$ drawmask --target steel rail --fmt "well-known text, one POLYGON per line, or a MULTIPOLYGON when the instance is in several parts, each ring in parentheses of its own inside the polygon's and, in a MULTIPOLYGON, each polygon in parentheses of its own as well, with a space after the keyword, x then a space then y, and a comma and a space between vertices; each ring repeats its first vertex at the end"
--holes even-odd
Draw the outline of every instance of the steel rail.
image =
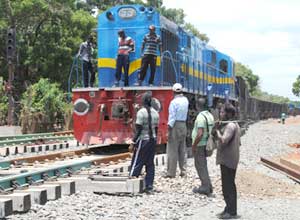
POLYGON ((68 135, 72 135, 73 133, 73 131, 71 130, 69 131, 54 132, 46 133, 38 133, 30 134, 26 134, 11 136, 0 136, 0 141, 10 140, 23 139, 38 137, 46 137, 53 136, 68 135))
MULTIPOLYGON (((0 188, 4 191, 13 189, 16 185, 19 186, 24 186, 29 184, 33 181, 34 182, 45 180, 45 177, 49 178, 54 177, 59 177, 63 175, 70 175, 74 172, 78 171, 82 168, 88 168, 94 165, 99 165, 103 163, 108 163, 114 161, 123 160, 130 157, 130 153, 122 153, 118 154, 109 156, 85 156, 91 158, 77 158, 73 162, 72 160, 63 162, 63 164, 49 164, 49 167, 39 168, 34 169, 31 171, 26 172, 26 167, 22 172, 24 173, 9 175, 5 177, 0 178, 0 188)), ((29 161, 33 162, 33 158, 29 159, 30 158, 24 158, 24 162, 29 161)), ((86 151, 82 152, 88 152, 88 148, 86 151)), ((17 161, 16 159, 12 161, 17 161)), ((22 171, 19 169, 20 173, 22 171)))
POLYGON ((60 140, 67 140, 74 139, 73 135, 67 135, 63 136, 37 136, 20 139, 0 140, 0 147, 3 146, 8 146, 18 144, 30 143, 34 143, 39 141, 43 141, 60 140))

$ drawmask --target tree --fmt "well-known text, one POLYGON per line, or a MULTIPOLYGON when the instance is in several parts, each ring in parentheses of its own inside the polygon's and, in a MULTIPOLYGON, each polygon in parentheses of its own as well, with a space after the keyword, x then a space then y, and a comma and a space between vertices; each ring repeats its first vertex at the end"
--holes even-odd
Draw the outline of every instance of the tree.
POLYGON ((293 84, 293 86, 292 91, 294 95, 300 97, 300 76, 299 74, 296 80, 293 84))
MULTIPOLYGON (((0 15, 4 17, 3 21, 0 25, 5 31, 10 25, 15 25, 17 32, 17 46, 18 50, 17 55, 18 61, 15 75, 19 78, 19 81, 23 82, 29 79, 32 82, 36 82, 42 77, 48 77, 53 81, 63 82, 61 86, 66 87, 69 72, 73 55, 77 52, 79 45, 91 32, 96 26, 96 19, 90 15, 89 11, 81 10, 76 10, 74 0, 59 0, 55 1, 39 0, 16 0, 14 1, 9 1, 11 5, 11 13, 1 0, 0 15)), ((1 43, 0 50, 0 66, 6 66, 5 55, 5 45, 1 43)), ((7 69, 0 73, 6 78, 7 74, 7 69)), ((0 36, 2 42, 6 42, 4 35, 0 36)))
POLYGON ((195 36, 199 38, 203 41, 208 43, 209 41, 209 39, 207 35, 199 32, 199 31, 193 24, 189 23, 185 23, 185 27, 184 28, 188 31, 190 32, 195 36))
POLYGON ((258 85, 259 80, 259 76, 254 74, 253 74, 252 70, 248 67, 238 62, 237 62, 235 66, 235 74, 244 78, 248 86, 248 88, 251 94, 260 87, 258 85))
POLYGON ((164 6, 158 9, 161 14, 178 25, 184 25, 185 21, 184 22, 185 15, 183 9, 176 9, 172 8, 168 9, 164 6))

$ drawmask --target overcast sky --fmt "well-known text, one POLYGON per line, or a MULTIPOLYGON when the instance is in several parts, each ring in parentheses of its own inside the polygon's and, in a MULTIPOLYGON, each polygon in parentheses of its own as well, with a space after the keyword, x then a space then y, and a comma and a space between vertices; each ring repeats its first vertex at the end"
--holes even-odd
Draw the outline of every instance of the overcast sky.
POLYGON ((207 34, 210 39, 209 44, 213 46, 217 49, 231 56, 236 61, 240 62, 253 70, 254 74, 259 75, 261 89, 269 93, 284 96, 294 100, 300 100, 291 92, 292 84, 300 73, 300 0, 205 0, 163 0, 164 5, 168 8, 182 8, 186 15, 186 21, 191 23, 197 27, 200 32, 207 34))

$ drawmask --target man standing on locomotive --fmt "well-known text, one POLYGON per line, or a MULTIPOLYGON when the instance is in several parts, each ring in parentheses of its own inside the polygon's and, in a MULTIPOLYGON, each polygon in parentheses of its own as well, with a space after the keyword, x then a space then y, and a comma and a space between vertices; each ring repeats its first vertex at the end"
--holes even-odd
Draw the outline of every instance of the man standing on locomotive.
POLYGON ((174 97, 169 106, 168 129, 167 157, 167 173, 166 178, 174 178, 176 175, 177 160, 178 161, 180 170, 180 176, 186 176, 186 144, 187 128, 186 124, 188 111, 189 102, 187 98, 183 94, 182 85, 178 83, 173 84, 174 97))
POLYGON ((138 85, 140 86, 145 78, 148 67, 150 64, 150 71, 149 86, 153 86, 154 79, 155 75, 156 68, 157 52, 158 47, 160 51, 160 54, 162 54, 162 45, 160 36, 155 33, 155 26, 150 24, 149 29, 149 33, 145 35, 143 39, 141 51, 142 57, 141 68, 138 81, 138 85))
POLYGON ((158 127, 159 119, 159 115, 157 111, 152 107, 151 108, 152 95, 150 92, 146 92, 142 97, 142 103, 143 107, 137 112, 136 121, 136 127, 134 137, 131 145, 135 146, 134 147, 134 152, 131 163, 131 167, 130 176, 139 176, 144 165, 146 166, 146 176, 145 181, 146 187, 145 192, 150 193, 153 191, 153 185, 155 170, 154 165, 154 161, 155 149, 158 127))
POLYGON ((118 32, 119 37, 118 40, 118 52, 116 66, 116 71, 115 76, 116 80, 115 82, 115 86, 119 86, 119 82, 121 78, 122 68, 124 69, 124 86, 128 86, 129 85, 128 74, 130 61, 129 58, 129 53, 133 51, 134 49, 134 42, 131 37, 127 36, 126 35, 124 30, 122 29, 121 28, 118 32))
POLYGON ((83 69, 83 86, 86 87, 92 87, 95 81, 95 73, 93 67, 92 61, 93 47, 93 37, 91 36, 89 36, 87 40, 85 42, 81 43, 80 48, 78 52, 77 57, 80 57, 82 61, 83 69), (90 72, 90 76, 89 78, 89 74, 90 72))

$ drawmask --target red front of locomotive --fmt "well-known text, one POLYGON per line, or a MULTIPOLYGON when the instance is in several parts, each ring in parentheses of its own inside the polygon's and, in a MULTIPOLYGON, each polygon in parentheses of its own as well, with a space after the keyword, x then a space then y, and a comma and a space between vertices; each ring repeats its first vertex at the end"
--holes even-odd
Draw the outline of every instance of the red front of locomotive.
POLYGON ((133 131, 137 112, 141 106, 141 98, 142 94, 148 91, 152 92, 153 100, 153 105, 159 112, 160 117, 157 141, 158 144, 163 144, 167 142, 167 132, 168 128, 167 124, 168 120, 168 106, 173 97, 173 93, 171 88, 156 88, 151 87, 151 91, 148 87, 133 88, 128 87, 124 88, 91 88, 73 89, 73 98, 74 110, 73 114, 74 128, 74 136, 81 144, 124 144, 129 143, 133 135, 133 131))

